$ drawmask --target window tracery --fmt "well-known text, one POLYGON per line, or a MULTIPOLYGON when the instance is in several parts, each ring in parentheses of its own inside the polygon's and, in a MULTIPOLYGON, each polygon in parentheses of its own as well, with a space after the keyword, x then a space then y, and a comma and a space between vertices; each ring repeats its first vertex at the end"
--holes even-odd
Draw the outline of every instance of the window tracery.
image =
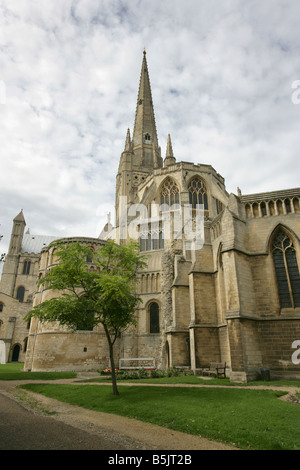
POLYGON ((161 206, 163 206, 163 209, 167 210, 169 209, 176 204, 179 204, 179 189, 175 181, 169 177, 164 181, 162 188, 161 189, 161 206))
POLYGON ((203 180, 200 178, 196 176, 196 177, 192 178, 188 186, 189 196, 189 202, 192 206, 193 209, 197 209, 197 205, 204 205, 204 210, 208 210, 208 204, 207 189, 205 184, 203 180))
POLYGON ((282 308, 291 308, 300 307, 300 280, 299 269, 295 249, 292 241, 284 230, 279 230, 273 242, 272 249, 277 281, 280 304, 282 308))

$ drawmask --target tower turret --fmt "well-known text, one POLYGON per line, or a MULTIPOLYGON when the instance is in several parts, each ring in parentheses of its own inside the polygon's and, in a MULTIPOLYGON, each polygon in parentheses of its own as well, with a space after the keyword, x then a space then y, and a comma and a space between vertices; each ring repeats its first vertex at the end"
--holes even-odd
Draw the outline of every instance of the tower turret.
POLYGON ((13 223, 13 227, 11 235, 10 243, 9 247, 8 254, 18 254, 21 250, 22 242, 25 228, 26 224, 25 220, 22 209, 21 212, 14 218, 13 223))

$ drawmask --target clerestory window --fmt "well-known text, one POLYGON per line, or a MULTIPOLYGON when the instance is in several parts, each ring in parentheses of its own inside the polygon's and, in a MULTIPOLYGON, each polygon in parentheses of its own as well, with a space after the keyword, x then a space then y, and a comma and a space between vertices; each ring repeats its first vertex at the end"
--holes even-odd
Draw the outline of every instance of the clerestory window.
POLYGON ((203 180, 198 177, 193 177, 188 186, 189 196, 189 202, 192 206, 193 209, 197 209, 197 205, 202 205, 204 206, 204 210, 208 210, 208 204, 207 189, 205 184, 203 180))
POLYGON ((164 236, 161 222, 157 222, 150 224, 144 224, 140 226, 140 250, 143 251, 158 250, 164 248, 164 236))
POLYGON ((161 189, 161 202, 162 210, 169 210, 175 205, 179 205, 179 189, 175 181, 169 177, 164 181, 162 188, 161 189))
POLYGON ((279 230, 273 242, 272 249, 276 275, 281 308, 293 308, 300 307, 300 278, 296 252, 292 241, 285 231, 279 230))

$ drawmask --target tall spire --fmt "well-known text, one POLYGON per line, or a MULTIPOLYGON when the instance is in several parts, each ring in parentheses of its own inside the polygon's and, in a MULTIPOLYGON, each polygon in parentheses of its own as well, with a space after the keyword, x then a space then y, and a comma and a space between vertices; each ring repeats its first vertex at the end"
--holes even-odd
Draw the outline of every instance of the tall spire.
POLYGON ((140 165, 147 168, 153 168, 153 146, 159 158, 159 150, 155 119, 150 82, 146 57, 146 53, 144 50, 140 79, 137 103, 134 128, 132 141, 134 153, 138 158, 140 165))

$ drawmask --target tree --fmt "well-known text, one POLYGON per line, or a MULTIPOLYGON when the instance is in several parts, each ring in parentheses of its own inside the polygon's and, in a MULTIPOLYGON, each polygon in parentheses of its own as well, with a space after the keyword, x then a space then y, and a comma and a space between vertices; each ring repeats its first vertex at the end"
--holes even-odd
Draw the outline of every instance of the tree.
MULTIPOLYGON (((1 253, 3 254, 0 254, 0 262, 4 262, 5 260, 5 253, 1 253)), ((3 236, 4 235, 0 235, 0 242, 2 240, 3 236)))
POLYGON ((137 278, 136 274, 137 270, 145 265, 144 257, 139 254, 137 243, 133 241, 123 245, 118 245, 112 241, 108 241, 105 245, 94 251, 91 247, 78 242, 68 243, 60 242, 52 243, 58 249, 56 253, 60 262, 55 266, 39 281, 38 285, 43 285, 48 289, 59 291, 59 295, 38 305, 27 315, 26 320, 32 317, 37 317, 41 322, 58 321, 61 325, 65 325, 74 331, 80 329, 90 329, 99 324, 103 326, 109 347, 112 375, 113 394, 118 395, 115 370, 114 353, 114 345, 117 339, 126 328, 136 322, 134 314, 135 308, 140 301, 135 292, 137 278), (89 269, 91 261, 95 269, 89 269))

